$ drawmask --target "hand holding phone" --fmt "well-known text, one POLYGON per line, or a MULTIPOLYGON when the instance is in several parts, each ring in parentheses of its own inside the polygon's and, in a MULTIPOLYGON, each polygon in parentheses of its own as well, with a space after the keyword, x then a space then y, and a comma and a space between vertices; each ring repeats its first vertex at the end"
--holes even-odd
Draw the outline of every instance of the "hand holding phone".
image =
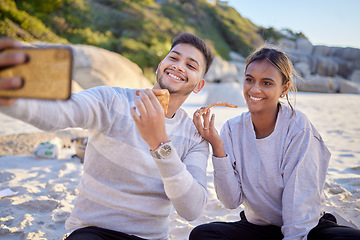
MULTIPOLYGON (((14 65, 17 65, 25 63, 26 59, 26 55, 24 53, 12 54, 4 54, 0 52, 0 69, 14 65)), ((21 87, 22 83, 22 81, 20 77, 12 77, 10 78, 0 78, 0 90, 3 89, 17 89, 21 87)), ((10 38, 2 37, 4 38, 0 38, 0 51, 5 49, 8 48, 21 48, 22 44, 21 43, 10 38)), ((1 98, 0 96, 0 106, 9 106, 15 103, 15 98, 1 98)))
POLYGON ((22 87, 18 89, 0 89, 0 97, 15 98, 28 98, 51 99, 60 99, 64 100, 69 98, 71 94, 72 62, 72 52, 70 47, 47 47, 45 48, 13 48, 5 49, 1 54, 25 53, 27 60, 24 64, 12 66, 7 66, 0 68, 0 79, 7 79, 16 77, 20 77, 23 82, 22 87))

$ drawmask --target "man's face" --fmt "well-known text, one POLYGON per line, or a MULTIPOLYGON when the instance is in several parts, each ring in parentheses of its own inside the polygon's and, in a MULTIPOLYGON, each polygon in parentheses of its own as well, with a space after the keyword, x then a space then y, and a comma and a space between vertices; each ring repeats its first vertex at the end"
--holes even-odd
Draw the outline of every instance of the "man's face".
POLYGON ((170 94, 181 94, 186 96, 189 95, 192 91, 197 92, 201 90, 201 86, 199 90, 199 83, 202 79, 205 73, 206 65, 205 58, 200 50, 190 44, 181 43, 175 46, 163 60, 160 64, 157 71, 157 81, 161 88, 169 90, 170 94))

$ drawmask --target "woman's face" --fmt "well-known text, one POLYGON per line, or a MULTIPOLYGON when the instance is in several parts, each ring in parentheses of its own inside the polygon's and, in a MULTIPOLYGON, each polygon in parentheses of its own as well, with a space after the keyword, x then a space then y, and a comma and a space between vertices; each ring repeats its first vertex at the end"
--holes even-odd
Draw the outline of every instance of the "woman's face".
POLYGON ((277 110, 278 101, 281 95, 286 93, 289 87, 289 83, 282 85, 282 75, 280 71, 267 60, 262 60, 260 61, 256 61, 249 64, 245 73, 245 77, 243 90, 245 99, 247 103, 249 110, 252 114, 265 113, 270 113, 277 110))

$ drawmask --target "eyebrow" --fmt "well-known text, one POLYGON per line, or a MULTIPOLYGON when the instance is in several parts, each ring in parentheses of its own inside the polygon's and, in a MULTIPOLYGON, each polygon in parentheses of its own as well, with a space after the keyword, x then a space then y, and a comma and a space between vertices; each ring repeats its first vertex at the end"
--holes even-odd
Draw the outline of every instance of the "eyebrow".
MULTIPOLYGON (((199 62, 195 59, 190 57, 189 58, 190 60, 194 62, 199 66, 200 66, 199 62)), ((182 54, 179 52, 175 50, 170 51, 176 54, 181 56, 182 54)))
MULTIPOLYGON (((260 80, 268 80, 274 82, 276 82, 271 78, 263 78, 260 80)), ((244 76, 251 76, 249 77, 254 78, 251 74, 247 74, 244 76)))

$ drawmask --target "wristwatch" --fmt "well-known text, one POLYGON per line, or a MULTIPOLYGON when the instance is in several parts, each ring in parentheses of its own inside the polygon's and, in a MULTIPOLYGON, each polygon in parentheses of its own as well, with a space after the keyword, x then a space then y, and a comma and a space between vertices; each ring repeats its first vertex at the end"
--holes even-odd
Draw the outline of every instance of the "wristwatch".
POLYGON ((152 157, 160 159, 164 159, 168 158, 171 154, 173 146, 172 145, 171 141, 163 143, 161 143, 159 147, 155 150, 154 151, 150 150, 152 157))

